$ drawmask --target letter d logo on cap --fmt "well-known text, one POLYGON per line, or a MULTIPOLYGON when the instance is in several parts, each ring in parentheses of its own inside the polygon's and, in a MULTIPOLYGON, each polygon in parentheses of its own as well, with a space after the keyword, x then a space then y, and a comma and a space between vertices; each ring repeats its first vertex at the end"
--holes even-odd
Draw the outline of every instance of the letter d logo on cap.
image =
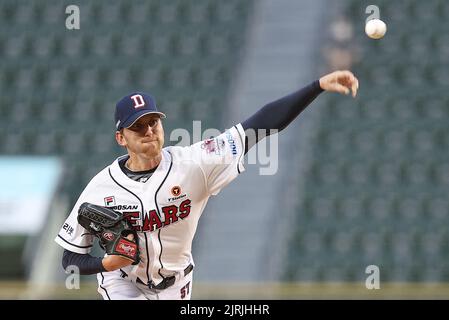
POLYGON ((134 104, 134 108, 137 108, 145 106, 145 102, 143 98, 140 94, 139 94, 129 97, 133 100, 134 104))

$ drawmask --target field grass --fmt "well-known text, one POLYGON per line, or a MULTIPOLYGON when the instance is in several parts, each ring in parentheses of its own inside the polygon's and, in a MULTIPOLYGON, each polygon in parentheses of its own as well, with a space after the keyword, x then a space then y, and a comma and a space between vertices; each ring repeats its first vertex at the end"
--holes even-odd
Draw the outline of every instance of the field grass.
MULTIPOLYGON (((242 284, 230 283, 202 283, 198 282, 193 284, 192 299, 197 300, 213 300, 217 299, 232 300, 242 300, 246 299, 253 300, 275 300, 342 299, 346 300, 357 299, 449 299, 449 283, 381 283, 380 289, 367 290, 363 283, 246 283, 242 284)), ((96 290, 96 282, 82 282, 79 289, 67 290, 63 283, 59 284, 36 285, 30 286, 23 282, 0 281, 0 299, 8 299, 12 300, 19 299, 102 299, 96 290)))

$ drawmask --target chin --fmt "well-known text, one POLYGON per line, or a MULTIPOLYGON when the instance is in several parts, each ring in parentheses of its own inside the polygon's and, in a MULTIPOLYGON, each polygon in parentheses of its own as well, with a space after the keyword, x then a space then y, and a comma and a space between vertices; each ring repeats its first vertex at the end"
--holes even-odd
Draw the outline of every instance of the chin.
POLYGON ((147 148, 143 148, 141 152, 151 157, 153 157, 159 155, 161 152, 161 148, 153 146, 148 146, 147 148))

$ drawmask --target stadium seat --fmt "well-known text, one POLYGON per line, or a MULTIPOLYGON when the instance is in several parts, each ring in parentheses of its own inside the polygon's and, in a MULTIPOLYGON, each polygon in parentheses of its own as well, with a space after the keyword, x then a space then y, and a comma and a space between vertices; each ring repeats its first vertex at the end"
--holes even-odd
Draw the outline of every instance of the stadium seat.
POLYGON ((81 29, 69 32, 63 28, 65 21, 64 6, 68 5, 57 0, 25 2, 6 0, 0 3, 0 54, 2 58, 0 69, 0 101, 2 137, 0 148, 2 154, 60 155, 70 169, 62 191, 72 205, 82 188, 95 173, 124 151, 115 144, 113 133, 114 127, 113 112, 116 101, 131 90, 151 92, 155 97, 159 107, 164 108, 173 122, 167 122, 167 131, 177 127, 192 130, 191 120, 203 120, 206 127, 221 127, 219 114, 229 86, 229 76, 236 64, 236 58, 241 47, 241 33, 246 28, 247 16, 253 1, 232 1, 226 4, 218 4, 212 0, 187 1, 138 0, 130 2, 123 0, 82 2, 78 4, 81 11, 81 29), (95 161, 84 161, 78 156, 87 153, 95 161), (217 32, 212 36, 204 31, 212 29, 217 32), (128 22, 117 25, 116 20, 128 22))
MULTIPOLYGON (((320 262, 319 271, 307 272, 302 259, 292 258, 286 267, 284 276, 285 280, 302 281, 302 272, 314 280, 360 280, 361 266, 376 264, 380 265, 382 281, 449 281, 448 242, 449 204, 446 197, 449 180, 447 157, 449 130, 446 121, 449 114, 445 89, 449 83, 447 67, 449 49, 447 33, 440 31, 446 27, 449 5, 446 1, 419 1, 395 2, 384 0, 377 3, 388 23, 388 34, 380 41, 367 41, 364 33, 356 33, 352 42, 360 48, 361 58, 351 67, 363 82, 358 98, 354 103, 331 95, 323 98, 320 121, 317 130, 317 143, 313 144, 312 166, 302 178, 307 190, 301 190, 297 219, 299 226, 292 237, 290 252, 295 251, 299 257, 314 258, 320 262), (332 262, 332 270, 325 271, 332 262)), ((359 13, 365 10, 365 4, 355 0, 345 2, 344 11, 354 27, 362 23, 359 13)))

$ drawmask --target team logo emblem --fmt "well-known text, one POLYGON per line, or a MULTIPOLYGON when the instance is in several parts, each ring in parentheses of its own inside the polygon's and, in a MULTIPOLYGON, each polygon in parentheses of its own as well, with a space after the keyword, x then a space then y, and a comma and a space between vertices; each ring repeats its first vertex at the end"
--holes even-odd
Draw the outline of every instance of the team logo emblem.
POLYGON ((216 149, 216 143, 214 139, 208 139, 203 142, 201 146, 202 149, 206 150, 207 153, 214 153, 216 149))
POLYGON ((177 196, 181 194, 181 188, 178 186, 174 186, 171 190, 172 195, 176 197, 177 196))
POLYGON ((174 196, 167 199, 169 200, 167 201, 171 202, 176 201, 182 199, 186 197, 186 193, 182 194, 182 191, 180 186, 175 186, 171 188, 171 194, 174 196))
POLYGON ((110 232, 107 232, 103 233, 102 237, 108 241, 110 241, 114 239, 114 235, 110 232))
POLYGON ((143 95, 137 94, 130 97, 133 100, 134 104, 134 108, 137 108, 145 106, 145 102, 142 96, 143 95))
POLYGON ((214 154, 220 155, 225 143, 222 139, 207 139, 209 140, 205 140, 201 145, 201 148, 206 151, 207 154, 216 153, 214 154))
POLYGON ((111 206, 115 206, 115 197, 113 196, 107 196, 109 197, 105 197, 104 200, 105 206, 109 207, 111 206))

